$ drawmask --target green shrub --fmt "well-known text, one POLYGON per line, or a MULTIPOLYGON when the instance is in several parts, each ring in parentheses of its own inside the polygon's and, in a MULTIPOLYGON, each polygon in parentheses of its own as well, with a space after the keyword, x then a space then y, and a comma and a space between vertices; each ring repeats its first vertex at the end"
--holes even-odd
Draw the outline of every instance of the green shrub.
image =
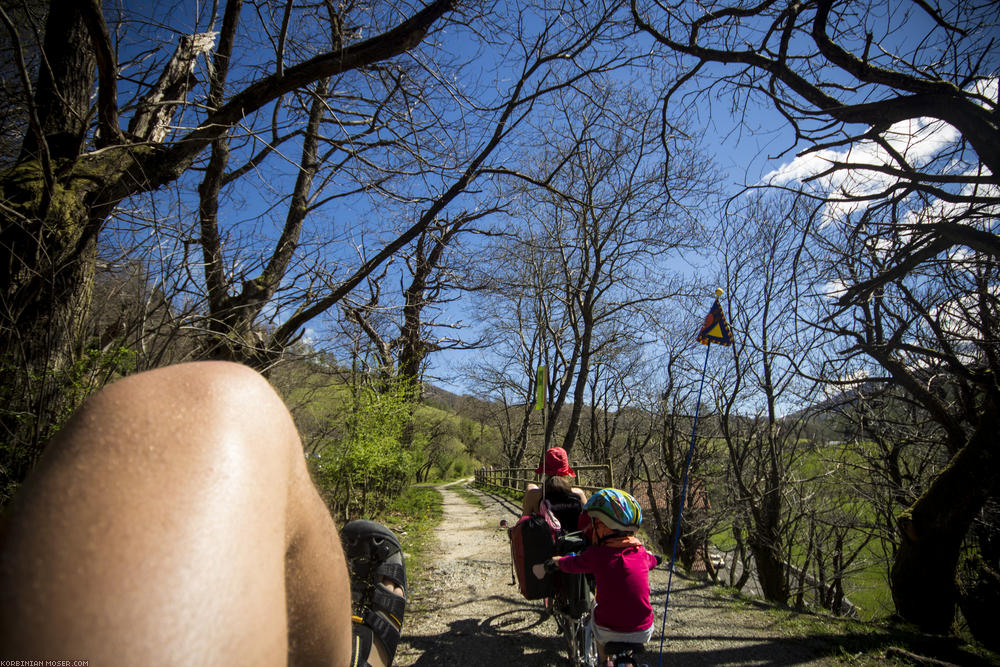
POLYGON ((409 405, 404 387, 394 386, 381 393, 368 389, 358 389, 351 403, 329 418, 343 423, 338 437, 332 438, 317 449, 317 457, 312 460, 314 478, 324 499, 334 514, 344 519, 371 517, 384 510, 387 505, 404 490, 413 473, 414 463, 412 455, 403 448, 402 437, 404 428, 409 418, 409 405))

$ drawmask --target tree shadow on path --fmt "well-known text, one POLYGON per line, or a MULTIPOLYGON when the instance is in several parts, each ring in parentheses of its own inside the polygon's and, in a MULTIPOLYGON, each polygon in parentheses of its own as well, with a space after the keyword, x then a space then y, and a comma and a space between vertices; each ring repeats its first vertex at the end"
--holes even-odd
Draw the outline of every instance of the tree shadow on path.
POLYGON ((407 637, 407 643, 421 654, 414 667, 449 667, 457 665, 468 665, 474 667, 505 667, 511 665, 538 667, 566 664, 567 660, 561 653, 562 640, 554 634, 555 626, 540 605, 531 605, 517 599, 508 599, 510 609, 485 619, 469 618, 451 622, 447 631, 433 635, 407 637))

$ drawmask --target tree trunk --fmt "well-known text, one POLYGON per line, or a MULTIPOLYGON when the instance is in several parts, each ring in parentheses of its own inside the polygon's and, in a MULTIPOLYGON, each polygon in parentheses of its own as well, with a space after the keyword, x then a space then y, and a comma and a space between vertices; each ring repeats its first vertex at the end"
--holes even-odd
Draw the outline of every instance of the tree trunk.
POLYGON ((39 126, 27 134, 23 142, 19 162, 47 159, 54 162, 77 157, 82 149, 89 119, 88 111, 94 80, 95 58, 88 33, 82 19, 78 0, 52 0, 46 20, 44 47, 47 58, 44 66, 40 67, 34 100, 39 126))
POLYGON ((946 633, 951 629, 958 597, 956 570, 961 546, 973 521, 1000 477, 1000 463, 995 438, 999 428, 997 390, 993 389, 983 407, 979 425, 968 442, 933 481, 921 497, 897 519, 901 540, 890 572, 890 585, 897 613, 927 632, 946 633))
POLYGON ((763 496, 758 509, 754 513, 754 520, 749 539, 749 545, 757 565, 757 573, 760 586, 765 599, 782 604, 786 603, 789 595, 789 588, 785 573, 785 567, 779 549, 778 528, 779 524, 780 498, 777 491, 772 488, 763 496))
POLYGON ((563 447, 567 452, 571 451, 576 442, 580 419, 583 407, 585 391, 590 372, 591 342, 593 327, 593 318, 585 308, 584 321, 584 329, 580 345, 579 366, 577 371, 570 417, 563 443, 563 447))
POLYGON ((3 306, 0 316, 0 363, 5 377, 0 414, 2 448, 0 490, 1 503, 32 466, 44 442, 68 407, 58 375, 72 366, 72 358, 91 295, 98 225, 92 209, 95 204, 104 212, 99 195, 100 160, 92 161, 86 174, 74 164, 82 148, 87 125, 89 101, 93 86, 95 61, 77 3, 58 0, 51 5, 46 24, 45 49, 64 55, 41 66, 34 103, 38 113, 23 143, 18 163, 0 177, 0 268, 6 279, 0 295, 3 306))
POLYGON ((750 543, 750 548, 757 566, 756 571, 763 596, 770 601, 782 604, 787 602, 789 592, 785 577, 784 565, 770 544, 751 536, 750 543))

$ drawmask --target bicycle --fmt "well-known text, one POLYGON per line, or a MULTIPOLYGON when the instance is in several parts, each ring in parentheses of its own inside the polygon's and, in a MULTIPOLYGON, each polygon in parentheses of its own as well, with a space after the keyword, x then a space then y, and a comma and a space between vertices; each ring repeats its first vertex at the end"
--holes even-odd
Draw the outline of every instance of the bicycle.
MULTIPOLYGON (((546 609, 553 617, 566 645, 570 666, 575 667, 597 667, 597 647, 590 628, 590 619, 593 602, 593 593, 590 582, 586 575, 559 573, 559 584, 553 597, 544 599, 543 603, 546 609)), ((556 555, 566 555, 580 551, 585 547, 586 542, 581 533, 569 533, 556 539, 556 555)))
POLYGON ((545 599, 545 608, 552 616, 566 645, 566 651, 569 656, 569 664, 573 667, 595 667, 597 663, 597 644, 590 630, 590 606, 593 600, 589 585, 583 575, 563 575, 560 590, 555 597, 545 599), (571 597, 564 592, 567 587, 576 588, 578 592, 571 597), (580 614, 578 605, 587 605, 587 610, 580 614))
MULTIPOLYGON (((596 640, 593 636, 590 623, 593 606, 593 592, 591 580, 587 575, 560 573, 560 582, 555 596, 543 600, 544 607, 553 617, 566 645, 570 666, 575 667, 604 667, 609 664, 615 667, 641 667, 635 659, 645 651, 645 645, 638 643, 610 642, 604 647, 608 657, 604 663, 599 662, 596 640)), ((568 533, 556 539, 556 555, 567 555, 580 551, 587 545, 581 533, 568 533)))
MULTIPOLYGON (((590 627, 591 610, 582 615, 573 614, 571 604, 562 594, 546 600, 547 608, 555 620, 565 642, 570 664, 574 667, 604 667, 608 665, 615 667, 646 667, 635 660, 645 651, 645 645, 638 643, 610 642, 604 647, 607 655, 605 662, 599 660, 596 642, 590 627)), ((589 584, 583 583, 588 591, 586 598, 590 602, 589 584)), ((571 575, 583 579, 583 575, 571 575)))

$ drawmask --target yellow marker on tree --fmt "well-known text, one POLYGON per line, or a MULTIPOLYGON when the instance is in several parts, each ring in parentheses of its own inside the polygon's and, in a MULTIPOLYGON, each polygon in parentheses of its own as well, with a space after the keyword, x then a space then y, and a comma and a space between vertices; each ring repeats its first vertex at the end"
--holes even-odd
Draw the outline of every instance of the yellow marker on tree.
POLYGON ((546 379, 547 375, 545 366, 539 366, 537 371, 536 380, 536 401, 535 410, 542 410, 545 404, 546 390, 546 379))

